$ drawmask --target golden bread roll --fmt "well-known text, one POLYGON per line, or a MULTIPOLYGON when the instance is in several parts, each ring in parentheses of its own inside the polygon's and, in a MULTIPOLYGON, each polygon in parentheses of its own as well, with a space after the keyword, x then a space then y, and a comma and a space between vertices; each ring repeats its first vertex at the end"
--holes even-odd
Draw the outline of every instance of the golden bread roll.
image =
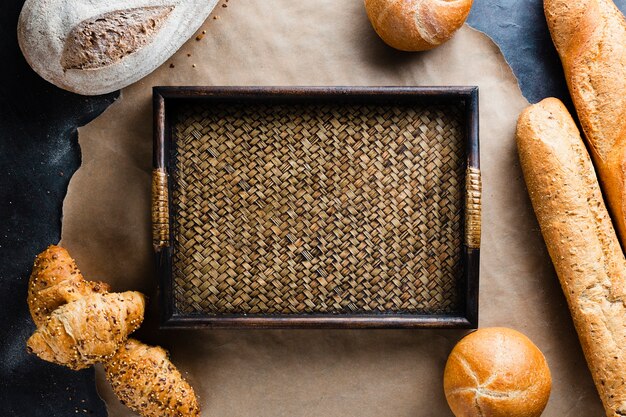
POLYGON ((456 417, 536 417, 540 416, 548 401, 551 389, 551 376, 546 360, 541 352, 530 339, 515 330, 504 328, 485 328, 476 331, 463 338, 453 349, 447 361, 444 373, 444 387, 446 398, 451 409, 456 417))
POLYGON ((128 339, 120 348, 104 365, 107 379, 121 402, 144 417, 196 417, 200 415, 198 402, 193 389, 183 378, 181 374, 169 360, 166 351, 160 347, 151 347, 133 339, 128 339))
POLYGON ((66 366, 72 369, 82 369, 102 361, 113 354, 125 340, 127 336, 138 328, 143 320, 145 304, 144 296, 138 292, 129 291, 122 293, 99 294, 95 293, 64 305, 54 310, 45 323, 37 329, 27 342, 28 350, 44 360, 66 366))
POLYGON ((626 22, 623 15, 611 0, 544 0, 544 10, 553 41, 560 56, 569 89, 600 180, 600 185, 606 197, 610 213, 622 245, 626 249, 626 22))
POLYGON ((574 122, 564 105, 558 99, 550 98, 527 108, 519 117, 517 128, 517 142, 521 164, 531 201, 550 255, 567 301, 584 353, 608 417, 626 416, 626 300, 624 289, 626 278, 626 261, 607 211, 591 160, 574 122))
POLYGON ((384 42, 397 49, 405 51, 421 51, 431 49, 449 40, 458 29, 464 24, 472 5, 472 0, 365 0, 365 6, 368 17, 374 29, 384 42))
POLYGON ((107 283, 86 281, 78 269, 75 262, 64 248, 52 245, 36 257, 29 281, 27 301, 32 318, 38 327, 44 324, 49 315, 57 308, 64 304, 94 293, 105 293, 110 289, 107 283))

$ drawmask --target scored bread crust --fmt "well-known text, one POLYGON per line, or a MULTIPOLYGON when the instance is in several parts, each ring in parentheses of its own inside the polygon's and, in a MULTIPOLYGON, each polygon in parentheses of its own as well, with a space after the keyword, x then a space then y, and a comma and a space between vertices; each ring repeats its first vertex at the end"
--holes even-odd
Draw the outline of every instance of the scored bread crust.
POLYGON ((486 416, 495 417, 539 417, 546 405, 551 391, 551 375, 544 356, 538 348, 524 335, 514 330, 505 328, 484 328, 472 333, 461 340, 454 348, 447 361, 444 373, 444 388, 447 400, 456 417, 486 416))
POLYGON ((110 289, 107 283, 92 281, 86 281, 66 249, 55 245, 51 245, 36 257, 29 281, 27 300, 32 318, 37 327, 43 325, 52 312, 62 305, 94 293, 106 293, 110 289))
POLYGON ((199 28, 216 5, 219 0, 108 0, 104 1, 84 0, 25 0, 17 25, 17 38, 19 46, 27 62, 40 76, 58 87, 83 95, 98 95, 118 90, 146 76, 170 58, 199 28))
POLYGON ((626 311, 624 289, 626 274, 626 261, 604 203, 591 160, 574 122, 564 105, 557 99, 549 98, 526 109, 519 117, 516 136, 520 160, 530 198, 551 258, 563 289, 584 353, 608 417, 626 416, 626 311))
POLYGON ((145 417, 196 417, 200 414, 198 402, 193 389, 183 378, 181 374, 169 360, 166 351, 162 348, 149 346, 133 339, 128 339, 120 348, 104 365, 106 376, 115 393, 123 404, 145 417))
POLYGON ((122 293, 101 294, 95 293, 66 304, 54 310, 45 323, 36 330, 27 342, 28 350, 44 360, 66 366, 72 369, 78 370, 103 361, 117 351, 120 345, 126 340, 127 336, 138 328, 143 320, 145 305, 144 297, 140 292, 129 291, 122 293))
POLYGON ((626 19, 611 0, 544 0, 544 10, 553 41, 562 61, 567 83, 600 180, 622 247, 626 248, 626 19))
POLYGON ((472 5, 473 0, 364 0, 368 17, 377 34, 389 45, 397 49, 405 51, 422 51, 431 49, 449 40, 458 29, 464 24, 472 5))

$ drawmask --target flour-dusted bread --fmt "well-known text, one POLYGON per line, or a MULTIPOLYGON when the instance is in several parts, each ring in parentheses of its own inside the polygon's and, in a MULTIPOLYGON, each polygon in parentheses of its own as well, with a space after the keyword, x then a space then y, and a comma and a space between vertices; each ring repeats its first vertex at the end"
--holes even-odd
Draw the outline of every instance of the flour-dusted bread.
POLYGON ((139 327, 143 320, 145 305, 144 297, 140 292, 129 291, 124 293, 92 294, 66 304, 54 310, 45 323, 37 329, 27 342, 28 350, 44 360, 66 366, 72 369, 82 369, 94 364, 101 362, 115 353, 128 336, 139 327))
POLYGON ((144 77, 159 66, 181 47, 184 42, 199 28, 215 6, 218 0, 109 0, 105 1, 85 0, 26 0, 19 18, 17 33, 20 47, 30 66, 43 78, 64 89, 86 95, 96 95, 118 90, 144 77))
POLYGON ((109 289, 108 283, 88 281, 84 279, 75 262, 64 248, 55 245, 51 245, 36 257, 29 281, 28 294, 27 299, 31 315, 37 327, 43 325, 52 312, 62 305, 94 293, 106 293, 109 289))
POLYGON ((571 95, 604 192, 611 215, 623 247, 626 248, 626 19, 611 0, 544 0, 544 10, 553 41, 560 56, 571 95))
POLYGON ((520 160, 529 194, 548 250, 561 284, 588 364, 608 417, 626 416, 626 261, 607 211, 591 160, 574 122, 564 105, 559 100, 551 98, 529 107, 519 117, 517 128, 517 141, 520 160))
POLYGON ((421 51, 431 49, 449 40, 453 35, 464 23, 470 11, 473 0, 365 0, 365 6, 368 17, 374 29, 384 42, 397 49, 407 51, 421 51))
POLYGON ((107 379, 121 402, 144 417, 198 417, 200 413, 197 399, 193 389, 183 378, 180 373, 167 357, 167 352, 160 347, 152 347, 133 339, 128 339, 120 348, 104 365, 107 379))

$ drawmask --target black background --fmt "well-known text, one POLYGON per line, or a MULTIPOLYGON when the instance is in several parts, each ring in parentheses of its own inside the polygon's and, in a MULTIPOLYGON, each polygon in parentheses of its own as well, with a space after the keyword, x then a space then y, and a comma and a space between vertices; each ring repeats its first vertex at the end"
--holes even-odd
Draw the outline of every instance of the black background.
MULTIPOLYGON (((75 128, 88 122, 99 114, 118 97, 117 93, 96 97, 83 97, 60 90, 40 78, 28 67, 17 45, 16 25, 23 1, 3 0, 0 15, 0 150, 0 302, 2 317, 0 324, 0 416, 43 416, 48 417, 85 415, 106 416, 106 410, 95 389, 93 370, 75 372, 40 360, 25 352, 25 341, 34 329, 25 301, 27 280, 34 257, 48 245, 60 240, 62 202, 71 176, 80 165, 80 153, 75 128)), ((551 42, 539 0, 475 0, 468 23, 487 34, 499 45, 519 80, 521 89, 528 100, 534 103, 547 96, 555 96, 569 102, 560 64, 551 42)), ((618 6, 625 11, 626 0, 618 0, 618 6)))

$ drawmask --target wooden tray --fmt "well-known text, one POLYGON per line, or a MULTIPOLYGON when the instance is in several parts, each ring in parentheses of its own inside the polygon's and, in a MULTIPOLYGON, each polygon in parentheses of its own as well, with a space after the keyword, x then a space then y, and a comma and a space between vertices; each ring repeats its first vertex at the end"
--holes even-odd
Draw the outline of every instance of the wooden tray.
POLYGON ((167 327, 464 327, 478 326, 478 274, 480 235, 480 179, 478 141, 478 87, 332 87, 154 87, 153 237, 160 279, 162 326, 167 327))

